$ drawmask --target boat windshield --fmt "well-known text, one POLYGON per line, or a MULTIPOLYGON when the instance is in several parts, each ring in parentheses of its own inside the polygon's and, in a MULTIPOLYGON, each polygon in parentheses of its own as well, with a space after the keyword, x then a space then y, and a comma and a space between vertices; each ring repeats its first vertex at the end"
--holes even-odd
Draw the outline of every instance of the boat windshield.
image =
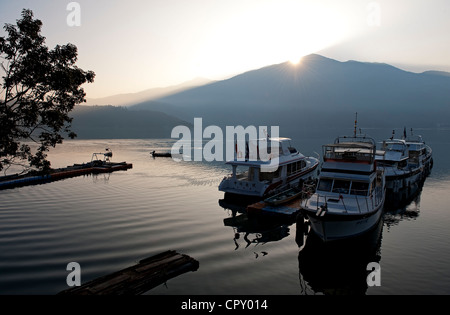
POLYGON ((404 144, 394 143, 388 143, 385 148, 386 151, 392 151, 403 152, 405 150, 405 146, 404 144))
POLYGON ((363 182, 353 181, 351 187, 351 191, 349 192, 353 195, 367 195, 369 184, 368 182, 363 182))
POLYGON ((350 186, 350 181, 348 180, 340 180, 336 179, 335 178, 333 187, 332 192, 337 193, 344 194, 348 194, 350 186))
POLYGON ((363 196, 367 195, 369 186, 369 182, 359 181, 354 181, 343 179, 321 178, 317 187, 318 191, 326 192, 330 192, 342 194, 360 195, 363 196))
POLYGON ((330 192, 332 187, 333 181, 333 179, 327 178, 321 178, 319 182, 318 187, 317 189, 321 191, 330 192))

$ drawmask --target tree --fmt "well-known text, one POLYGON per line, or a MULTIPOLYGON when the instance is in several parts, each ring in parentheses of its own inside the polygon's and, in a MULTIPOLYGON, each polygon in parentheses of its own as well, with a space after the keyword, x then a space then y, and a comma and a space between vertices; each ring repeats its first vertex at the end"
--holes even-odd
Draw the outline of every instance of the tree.
POLYGON ((75 64, 77 60, 77 48, 74 44, 58 45, 50 51, 45 44, 45 38, 40 34, 42 22, 34 18, 31 10, 23 9, 22 18, 17 21, 17 25, 5 24, 4 29, 8 35, 0 38, 0 71, 3 81, 0 87, 0 170, 6 170, 12 165, 20 165, 28 169, 33 168, 43 171, 49 170, 50 166, 46 153, 50 147, 54 147, 63 141, 65 134, 73 139, 77 135, 70 130, 72 118, 68 115, 75 105, 85 101, 85 93, 80 85, 93 82, 95 75, 93 71, 85 71, 79 68, 75 64), (30 146, 34 141, 35 145, 30 146))

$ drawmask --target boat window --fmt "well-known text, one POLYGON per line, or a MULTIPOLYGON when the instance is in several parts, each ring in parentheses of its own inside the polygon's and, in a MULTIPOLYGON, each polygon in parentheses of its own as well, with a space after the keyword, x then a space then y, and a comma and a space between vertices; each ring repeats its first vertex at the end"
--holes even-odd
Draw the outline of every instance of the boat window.
POLYGON ((331 191, 332 184, 333 180, 328 178, 321 178, 319 182, 318 188, 317 189, 321 191, 331 191))
POLYGON ((304 167, 305 169, 306 163, 304 160, 300 160, 302 161, 298 161, 297 164, 297 171, 299 171, 303 169, 304 167))
POLYGON ((361 182, 353 181, 351 187, 351 192, 349 192, 353 195, 360 195, 364 196, 367 195, 369 184, 368 182, 361 182))
POLYGON ((259 181, 272 181, 272 180, 280 177, 280 173, 281 167, 278 167, 276 171, 272 172, 259 172, 259 181))
POLYGON ((394 143, 393 145, 392 143, 392 145, 388 147, 388 150, 401 152, 404 151, 404 146, 401 144, 394 143))
POLYGON ((292 164, 288 164, 287 167, 287 175, 290 175, 292 172, 292 164))
POLYGON ((299 172, 306 167, 306 162, 303 160, 293 163, 287 165, 287 175, 290 175, 294 173, 299 172))
POLYGON ((245 177, 245 178, 248 177, 248 168, 244 168, 240 166, 237 166, 236 169, 236 177, 239 179, 241 179, 245 177))
POLYGON ((350 181, 348 180, 335 180, 334 183, 332 192, 344 194, 348 194, 350 186, 350 181))

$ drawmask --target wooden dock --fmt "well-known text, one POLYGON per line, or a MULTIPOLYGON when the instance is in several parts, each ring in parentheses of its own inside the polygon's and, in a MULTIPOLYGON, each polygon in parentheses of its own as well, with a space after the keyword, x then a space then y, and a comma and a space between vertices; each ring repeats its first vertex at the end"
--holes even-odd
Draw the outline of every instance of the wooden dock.
POLYGON ((120 170, 126 170, 132 168, 132 164, 124 162, 113 162, 93 161, 93 162, 81 164, 76 164, 63 168, 49 170, 46 174, 34 171, 33 171, 23 175, 15 175, 0 177, 0 190, 30 185, 40 184, 57 180, 84 175, 104 173, 108 173, 120 170))
POLYGON ((140 295, 159 285, 164 283, 168 280, 189 271, 196 271, 199 267, 199 262, 189 256, 170 250, 160 254, 141 260, 138 264, 102 277, 90 281, 78 287, 72 287, 57 294, 61 295, 140 295))

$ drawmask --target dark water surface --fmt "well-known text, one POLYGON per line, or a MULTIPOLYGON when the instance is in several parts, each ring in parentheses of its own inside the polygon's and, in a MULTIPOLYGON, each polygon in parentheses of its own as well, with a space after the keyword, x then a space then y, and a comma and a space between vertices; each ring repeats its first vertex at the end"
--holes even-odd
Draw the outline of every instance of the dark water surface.
MULTIPOLYGON (((220 180, 231 171, 223 163, 191 162, 176 162, 169 158, 152 158, 148 152, 172 147, 173 140, 82 140, 68 141, 50 152, 50 159, 54 168, 90 161, 92 152, 103 152, 107 146, 113 151, 113 161, 133 163, 133 169, 106 174, 77 177, 46 184, 0 191, 0 294, 55 294, 67 288, 66 279, 69 272, 65 269, 69 262, 78 262, 81 266, 81 283, 129 266, 146 257, 171 249, 198 259, 200 266, 197 271, 183 274, 148 292, 149 295, 220 295, 225 294, 244 295, 353 294, 450 294, 450 169, 448 160, 450 143, 450 130, 417 130, 433 149, 434 167, 418 196, 408 205, 385 213, 380 225, 371 233, 350 242, 323 244, 312 235, 303 236, 302 227, 292 220, 268 220, 248 218, 243 214, 233 221, 233 211, 222 207, 219 203, 224 194, 217 189, 220 180), (381 286, 367 287, 366 279, 369 272, 366 268, 369 262, 378 262, 381 268, 381 286)), ((323 143, 333 141, 337 134, 331 131, 324 135, 292 136, 293 144, 306 156, 320 151, 323 143)), ((378 140, 390 136, 390 131, 368 130, 378 140)))

